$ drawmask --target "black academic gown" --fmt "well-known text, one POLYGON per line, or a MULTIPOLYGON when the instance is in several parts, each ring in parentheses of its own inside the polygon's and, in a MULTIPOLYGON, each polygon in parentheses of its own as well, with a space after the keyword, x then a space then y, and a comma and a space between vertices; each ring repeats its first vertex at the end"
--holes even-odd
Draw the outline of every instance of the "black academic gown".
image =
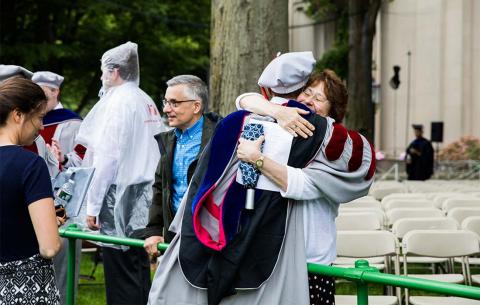
POLYGON ((406 158, 411 162, 406 164, 406 169, 408 176, 408 180, 426 180, 430 178, 433 173, 434 157, 434 151, 432 145, 430 141, 422 137, 420 137, 411 142, 406 151, 406 158), (420 155, 410 152, 411 147, 412 148, 420 152, 420 155))

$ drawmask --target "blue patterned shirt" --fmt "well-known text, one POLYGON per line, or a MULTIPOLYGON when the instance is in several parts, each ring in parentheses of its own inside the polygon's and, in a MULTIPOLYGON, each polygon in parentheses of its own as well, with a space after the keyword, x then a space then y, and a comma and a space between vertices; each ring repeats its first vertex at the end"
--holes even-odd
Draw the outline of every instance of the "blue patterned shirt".
POLYGON ((177 128, 174 130, 176 137, 176 144, 174 154, 172 171, 173 170, 172 181, 173 179, 172 206, 175 213, 177 211, 181 201, 188 186, 187 175, 189 166, 193 162, 200 150, 204 119, 203 115, 196 123, 183 132, 177 128))

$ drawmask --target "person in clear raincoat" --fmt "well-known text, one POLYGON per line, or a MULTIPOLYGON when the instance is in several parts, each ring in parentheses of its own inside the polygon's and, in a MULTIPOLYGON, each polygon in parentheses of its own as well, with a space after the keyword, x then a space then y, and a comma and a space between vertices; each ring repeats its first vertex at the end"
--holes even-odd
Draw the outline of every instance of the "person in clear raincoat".
MULTIPOLYGON (((102 85, 100 92, 100 99, 83 121, 77 137, 77 142, 88 148, 82 165, 96 168, 86 200, 87 208, 87 226, 91 229, 110 236, 134 237, 136 232, 146 226, 148 219, 148 211, 151 201, 155 169, 160 157, 158 146, 154 138, 155 134, 165 131, 157 107, 149 96, 139 88, 139 69, 137 43, 127 42, 104 53, 101 59, 102 85)), ((103 251, 107 304, 146 304, 150 285, 150 273, 148 256, 143 249, 103 245, 103 251)))

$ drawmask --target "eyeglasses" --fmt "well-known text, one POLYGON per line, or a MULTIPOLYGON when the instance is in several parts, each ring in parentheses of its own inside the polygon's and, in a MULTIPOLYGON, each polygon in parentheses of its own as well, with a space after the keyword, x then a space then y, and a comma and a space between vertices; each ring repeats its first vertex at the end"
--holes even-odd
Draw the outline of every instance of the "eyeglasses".
POLYGON ((181 103, 188 102, 193 102, 198 100, 191 100, 193 99, 187 100, 183 100, 179 101, 175 100, 168 100, 164 98, 162 101, 163 107, 166 107, 168 105, 173 108, 177 108, 181 103))
POLYGON ((328 102, 328 100, 324 95, 320 93, 315 93, 311 88, 307 88, 302 91, 304 95, 308 98, 312 98, 314 101, 322 104, 328 102))

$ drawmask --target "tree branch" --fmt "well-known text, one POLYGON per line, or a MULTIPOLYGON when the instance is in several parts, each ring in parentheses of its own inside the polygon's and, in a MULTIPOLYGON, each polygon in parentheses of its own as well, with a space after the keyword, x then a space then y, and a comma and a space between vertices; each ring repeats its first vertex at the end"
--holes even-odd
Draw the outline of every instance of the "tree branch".
POLYGON ((381 4, 382 0, 371 0, 371 2, 368 9, 368 17, 367 15, 368 21, 368 30, 373 32, 370 33, 373 40, 374 33, 375 35, 376 24, 376 20, 381 4))
POLYGON ((99 79, 100 75, 100 70, 97 70, 95 73, 88 86, 86 94, 83 97, 75 110, 75 112, 80 113, 88 104, 89 100, 95 96, 95 89, 99 79))

